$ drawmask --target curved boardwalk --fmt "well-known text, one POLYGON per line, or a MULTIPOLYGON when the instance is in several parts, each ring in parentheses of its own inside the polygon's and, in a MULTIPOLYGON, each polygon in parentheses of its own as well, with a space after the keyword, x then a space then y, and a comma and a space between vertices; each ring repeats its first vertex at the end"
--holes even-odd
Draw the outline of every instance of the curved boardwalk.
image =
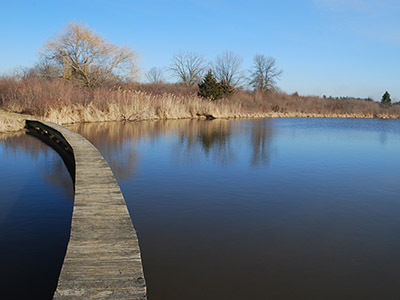
MULTIPOLYGON (((56 290, 53 298, 58 300, 65 299, 71 300, 76 299, 146 299, 146 290, 138 241, 123 196, 112 172, 104 158, 92 144, 80 135, 53 123, 45 122, 32 122, 30 127, 51 139, 61 133, 69 145, 64 145, 65 150, 70 145, 72 149, 75 161, 75 194, 70 239, 56 290)), ((28 128, 30 121, 26 121, 28 128)))

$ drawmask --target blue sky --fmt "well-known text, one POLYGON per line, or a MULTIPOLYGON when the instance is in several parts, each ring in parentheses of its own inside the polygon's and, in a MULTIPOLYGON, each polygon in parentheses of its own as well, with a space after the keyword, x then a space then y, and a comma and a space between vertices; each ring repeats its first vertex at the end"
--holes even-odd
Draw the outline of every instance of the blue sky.
POLYGON ((244 69, 250 68, 254 54, 261 54, 274 57, 283 73, 278 85, 284 92, 312 95, 371 97, 378 101, 387 89, 392 96, 392 100, 400 101, 400 0, 282 0, 278 1, 240 0, 135 1, 119 0, 24 1, 15 0, 2 2, 0 13, 0 73, 7 73, 20 66, 32 66, 37 59, 42 45, 69 22, 79 22, 93 29, 113 43, 131 47, 140 54, 140 68, 144 72, 152 67, 167 67, 171 62, 172 55, 179 51, 194 51, 204 55, 207 60, 212 61, 226 50, 230 50, 242 57, 244 69))

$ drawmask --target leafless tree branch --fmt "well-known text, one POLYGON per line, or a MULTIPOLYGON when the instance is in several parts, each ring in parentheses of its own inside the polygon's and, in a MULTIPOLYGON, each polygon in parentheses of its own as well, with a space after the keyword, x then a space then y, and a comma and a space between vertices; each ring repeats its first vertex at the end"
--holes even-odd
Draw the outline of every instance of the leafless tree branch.
POLYGON ((172 63, 169 69, 172 72, 173 76, 177 78, 181 81, 186 85, 193 85, 201 80, 202 75, 207 69, 206 62, 202 55, 197 53, 188 51, 189 52, 179 52, 173 56, 172 63))
POLYGON ((250 83, 254 88, 256 90, 263 92, 276 88, 276 82, 281 75, 283 71, 276 66, 276 62, 274 58, 265 56, 261 54, 258 54, 254 56, 253 62, 253 66, 251 74, 250 83))
POLYGON ((229 85, 233 87, 238 87, 242 82, 244 77, 244 73, 242 69, 242 63, 243 59, 238 55, 230 51, 226 51, 221 55, 217 57, 213 68, 213 72, 219 81, 225 81, 229 85))
POLYGON ((125 47, 119 47, 110 43, 95 32, 84 26, 70 22, 61 34, 59 34, 44 45, 41 55, 44 65, 53 66, 52 70, 58 69, 61 77, 68 80, 72 80, 84 83, 87 87, 92 87, 111 79, 132 79, 136 74, 136 53, 129 48, 125 47))

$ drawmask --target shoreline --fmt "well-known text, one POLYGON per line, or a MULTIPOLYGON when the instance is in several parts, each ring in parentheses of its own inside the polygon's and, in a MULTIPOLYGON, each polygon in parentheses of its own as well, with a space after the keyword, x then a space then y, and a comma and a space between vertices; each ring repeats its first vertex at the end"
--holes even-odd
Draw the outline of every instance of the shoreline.
POLYGON ((122 118, 113 120, 111 119, 105 119, 89 121, 62 122, 61 120, 52 118, 40 117, 32 115, 13 113, 5 111, 0 109, 0 134, 16 133, 24 129, 26 119, 41 120, 53 122, 60 125, 64 125, 82 123, 118 122, 123 121, 135 122, 136 121, 174 120, 185 119, 201 120, 210 119, 208 120, 219 119, 246 119, 269 118, 346 118, 369 119, 400 119, 399 115, 381 114, 376 115, 372 114, 342 114, 332 113, 326 114, 290 112, 280 113, 276 112, 260 113, 248 113, 234 114, 226 116, 221 116, 210 114, 203 114, 192 117, 170 117, 146 118, 131 120, 127 120, 122 118))
POLYGON ((1 109, 0 110, 0 134, 14 133, 15 132, 16 133, 24 129, 25 123, 25 119, 26 119, 33 116, 22 114, 8 112, 1 109))

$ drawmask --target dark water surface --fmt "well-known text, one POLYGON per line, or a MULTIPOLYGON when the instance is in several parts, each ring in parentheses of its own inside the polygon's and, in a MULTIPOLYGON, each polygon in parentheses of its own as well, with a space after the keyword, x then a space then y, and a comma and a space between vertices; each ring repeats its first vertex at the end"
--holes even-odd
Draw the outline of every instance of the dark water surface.
POLYGON ((261 119, 233 121, 175 121, 130 123, 88 124, 75 127, 76 131, 84 135, 96 145, 111 165, 125 197, 139 237, 148 289, 149 300, 238 299, 400 299, 400 120, 322 119, 261 119))
MULTIPOLYGON (((125 197, 139 237, 148 289, 148 300, 233 299, 400 299, 400 120, 322 119, 260 119, 256 120, 171 121, 132 123, 82 124, 73 128, 93 142, 100 150, 112 167, 125 197)), ((68 238, 73 197, 72 182, 62 161, 52 149, 30 136, 20 135, 0 140, 0 299, 51 299, 57 280, 68 238)))
POLYGON ((0 300, 42 300, 51 299, 57 284, 58 275, 60 271, 68 242, 73 200, 73 188, 72 181, 64 164, 58 154, 46 145, 33 137, 23 134, 18 134, 8 137, 0 136, 0 300))

